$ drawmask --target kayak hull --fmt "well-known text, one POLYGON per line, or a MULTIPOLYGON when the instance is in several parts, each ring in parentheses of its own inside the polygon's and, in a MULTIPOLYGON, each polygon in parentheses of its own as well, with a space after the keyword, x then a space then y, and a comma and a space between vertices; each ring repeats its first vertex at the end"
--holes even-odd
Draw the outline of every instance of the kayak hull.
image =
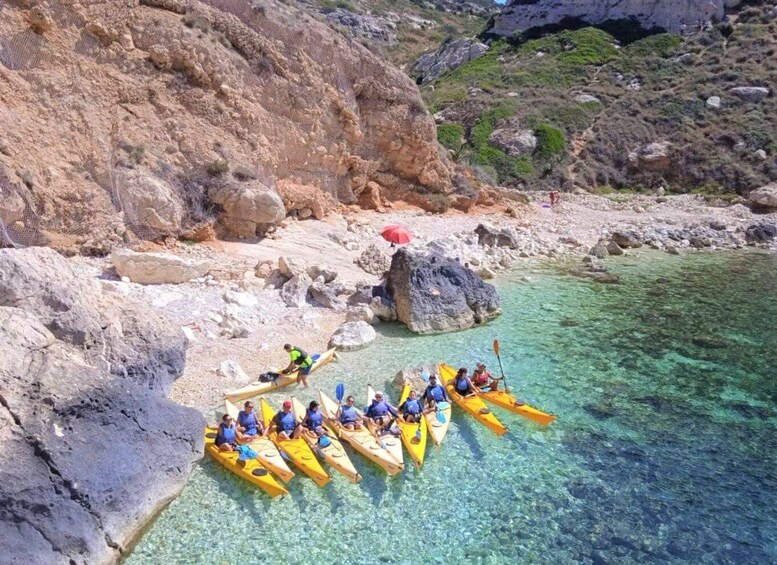
POLYGON ((453 383, 453 379, 456 374, 456 369, 446 364, 440 364, 439 368, 441 379, 446 385, 446 390, 451 399, 466 412, 474 417, 474 418, 499 436, 504 435, 508 430, 496 417, 488 408, 482 398, 476 394, 466 397, 459 395, 455 390, 453 383))
MULTIPOLYGON (((297 379, 297 370, 287 375, 283 375, 273 382, 267 383, 263 383, 256 381, 244 387, 224 392, 225 399, 234 403, 245 399, 254 397, 295 383, 297 379)), ((332 348, 321 354, 319 358, 315 361, 311 369, 312 372, 329 363, 333 360, 336 349, 332 348)))
MULTIPOLYGON (((261 461, 262 465, 271 471, 284 482, 288 483, 295 475, 288 466, 275 445, 269 438, 261 436, 254 439, 249 442, 250 447, 256 451, 258 455, 257 458, 261 461)), ((239 411, 236 406, 227 400, 225 400, 225 410, 233 419, 236 423, 239 411)))
MULTIPOLYGON (((377 437, 379 445, 384 448, 397 463, 404 466, 404 459, 401 439, 390 433, 386 433, 377 437)), ((367 385, 367 404, 371 403, 374 397, 375 392, 371 385, 367 385)), ((377 434, 376 430, 372 431, 377 434)))
MULTIPOLYGON (((326 447, 321 447, 318 442, 317 438, 307 433, 303 432, 302 438, 306 441, 311 450, 322 458, 334 469, 346 477, 350 481, 356 485, 363 477, 358 473, 339 440, 334 432, 325 424, 331 444, 326 447)), ((292 396, 293 409, 297 417, 301 420, 305 417, 306 411, 302 403, 297 399, 292 396)))
MULTIPOLYGON (((428 431, 425 417, 423 415, 419 423, 406 422, 403 417, 397 421, 401 431, 401 439, 408 453, 418 469, 422 467, 424 460, 428 435, 428 431)), ((406 383, 403 388, 399 403, 400 406, 408 399, 411 388, 406 383)))
POLYGON ((496 391, 484 391, 479 395, 485 400, 495 405, 510 411, 542 425, 547 425, 558 419, 554 416, 546 413, 526 404, 519 405, 515 397, 502 390, 496 391))
MULTIPOLYGON (((325 486, 331 479, 321 466, 305 440, 301 438, 295 439, 281 439, 275 431, 268 435, 278 449, 283 454, 298 468, 312 479, 320 487, 325 486)), ((275 413, 275 412, 264 399, 260 399, 262 417, 264 426, 268 428, 275 413)))
POLYGON ((222 451, 215 445, 216 430, 212 428, 205 428, 205 450, 209 456, 227 470, 241 478, 257 486, 270 496, 275 497, 288 494, 287 489, 277 481, 263 465, 256 459, 239 462, 239 453, 222 451))
POLYGON ((336 421, 336 416, 338 404, 324 393, 319 391, 320 403, 325 416, 330 424, 342 440, 348 442, 352 448, 384 470, 391 476, 397 475, 404 469, 403 465, 397 463, 386 450, 382 449, 370 431, 365 428, 358 430, 348 430, 336 421))

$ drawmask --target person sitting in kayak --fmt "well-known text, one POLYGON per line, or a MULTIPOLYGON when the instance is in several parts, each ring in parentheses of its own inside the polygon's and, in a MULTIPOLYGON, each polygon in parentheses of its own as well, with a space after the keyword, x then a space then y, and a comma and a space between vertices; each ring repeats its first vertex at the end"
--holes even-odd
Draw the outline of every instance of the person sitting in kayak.
POLYGON ((387 427, 387 417, 390 413, 395 418, 399 417, 397 410, 389 403, 385 400, 382 392, 377 391, 373 400, 366 410, 365 415, 368 419, 368 423, 371 423, 379 428, 387 427))
POLYGON ((355 398, 350 394, 346 399, 346 404, 340 406, 336 415, 337 421, 344 427, 349 430, 362 429, 362 425, 360 421, 360 417, 357 410, 354 406, 355 402, 355 398))
POLYGON ((313 399, 309 404, 305 417, 302 423, 303 426, 309 433, 314 434, 319 437, 326 434, 325 428, 323 427, 324 421, 323 415, 319 410, 319 403, 313 399))
POLYGON ((438 383, 436 375, 431 375, 429 378, 429 383, 422 397, 422 398, 429 407, 434 408, 439 402, 450 402, 449 398, 445 389, 442 385, 438 383))
POLYGON ((475 391, 473 384, 467 375, 467 368, 460 368, 457 372, 455 377, 452 380, 453 387, 456 393, 463 397, 474 395, 475 391))
POLYGON ((471 379, 471 383, 479 390, 480 390, 486 387, 493 391, 497 390, 498 386, 498 381, 502 379, 493 377, 487 370, 485 363, 478 363, 477 367, 473 373, 471 379))
POLYGON ((237 430, 232 419, 228 414, 224 414, 222 418, 222 422, 219 424, 215 441, 215 445, 219 448, 220 451, 234 451, 237 447, 237 430))
POLYGON ((314 363, 313 359, 302 349, 287 343, 284 346, 284 350, 290 355, 290 362, 286 369, 282 370, 282 374, 289 374, 297 369, 297 384, 301 383, 306 387, 308 386, 307 379, 314 363))
POLYGON ((423 411, 422 401, 418 397, 416 391, 411 390, 407 399, 399 406, 399 410, 402 414, 402 416, 406 422, 411 422, 418 423, 422 417, 423 411))
POLYGON ((249 440, 254 437, 263 435, 265 430, 263 425, 257 418, 254 408, 253 402, 249 400, 244 403, 244 409, 239 412, 237 418, 237 429, 240 434, 248 437, 249 440))
POLYGON ((282 411, 276 414, 273 418, 267 432, 268 434, 276 430, 280 439, 295 439, 299 438, 302 432, 302 427, 292 411, 292 405, 291 401, 287 400, 283 402, 282 411))

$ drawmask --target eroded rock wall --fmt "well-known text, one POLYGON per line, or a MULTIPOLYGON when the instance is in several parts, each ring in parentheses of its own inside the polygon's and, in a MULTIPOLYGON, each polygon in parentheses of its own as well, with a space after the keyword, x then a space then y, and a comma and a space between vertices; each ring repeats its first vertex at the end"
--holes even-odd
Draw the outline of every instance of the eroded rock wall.
POLYGON ((116 561, 151 517, 181 490, 195 461, 202 456, 203 417, 194 410, 176 405, 165 398, 170 385, 183 369, 185 346, 183 336, 164 320, 140 305, 120 303, 102 291, 98 282, 77 277, 64 259, 49 249, 33 248, 24 250, 0 250, 0 459, 0 544, 3 563, 106 563, 116 561))
POLYGON ((451 189, 451 164, 438 151, 435 126, 413 82, 396 68, 296 8, 271 0, 240 2, 228 0, 144 0, 138 3, 91 0, 79 3, 11 1, 0 4, 0 220, 8 238, 21 243, 78 243, 97 236, 121 242, 127 229, 139 237, 176 235, 199 224, 217 219, 229 234, 247 236, 277 221, 280 199, 272 197, 277 182, 286 179, 316 187, 343 202, 355 202, 370 181, 379 184, 385 197, 406 192, 448 193, 451 189))
POLYGON ((629 20, 648 30, 656 28, 675 33, 683 31, 683 24, 689 29, 709 21, 720 21, 725 15, 726 0, 513 0, 509 0, 501 13, 494 17, 488 32, 495 35, 508 36, 538 28, 562 25, 567 27, 576 20, 591 25, 601 24, 608 21, 629 20))

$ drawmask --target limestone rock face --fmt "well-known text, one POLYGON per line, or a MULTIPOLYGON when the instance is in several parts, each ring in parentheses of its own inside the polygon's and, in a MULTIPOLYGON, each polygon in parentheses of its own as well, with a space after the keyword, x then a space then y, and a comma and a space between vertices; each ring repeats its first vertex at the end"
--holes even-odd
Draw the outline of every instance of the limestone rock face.
POLYGON ((208 271, 207 263, 192 260, 165 253, 139 253, 128 250, 120 250, 111 254, 111 261, 121 277, 129 277, 131 281, 141 284, 179 284, 195 278, 203 277, 208 271))
POLYGON ((751 192, 748 198, 751 203, 766 208, 777 208, 777 182, 774 182, 759 188, 751 192))
POLYGON ((4 112, 0 112, 2 139, 0 180, 8 170, 11 183, 0 182, 0 216, 24 222, 22 246, 55 242, 63 248, 80 246, 85 234, 99 242, 127 227, 142 238, 169 231, 173 236, 218 218, 233 235, 246 237, 281 219, 286 211, 274 187, 286 181, 298 187, 319 187, 319 192, 306 188, 289 195, 289 204, 320 218, 329 207, 319 196, 329 194, 333 202, 355 203, 358 191, 372 181, 380 184, 384 199, 452 192, 453 164, 438 147, 434 121, 427 111, 416 85, 406 74, 291 3, 268 0, 242 3, 229 0, 144 0, 140 2, 3 2, 0 38, 35 37, 33 48, 25 42, 3 44, 4 112), (71 87, 74 76, 84 76, 77 105, 60 95, 71 87), (40 4, 35 22, 43 37, 30 30, 30 5, 40 4), (24 171, 24 182, 17 182, 16 171, 24 171))
POLYGON ((762 87, 745 86, 741 87, 735 87, 730 90, 730 92, 743 100, 753 103, 757 103, 762 101, 769 95, 770 91, 768 88, 762 87))
POLYGON ((472 270, 464 268, 460 263, 436 253, 428 255, 416 254, 402 248, 393 257, 386 286, 394 301, 398 319, 407 325, 410 330, 419 333, 433 333, 460 330, 488 321, 500 314, 499 299, 495 287, 486 283, 472 270))
POLYGON ((646 29, 658 28, 675 33, 680 33, 682 24, 690 26, 696 22, 719 21, 724 17, 725 0, 654 0, 647 2, 643 0, 509 0, 500 14, 496 16, 487 32, 493 34, 503 36, 510 36, 516 32, 523 32, 547 26, 563 24, 568 26, 577 23, 592 25, 600 24, 614 20, 631 20, 646 29))
POLYGON ((673 148, 671 142, 667 141, 657 141, 638 147, 627 156, 631 167, 647 171, 666 171, 672 168, 674 164, 673 155, 673 148))
POLYGON ((418 59, 414 65, 412 71, 418 74, 422 84, 426 84, 467 62, 480 58, 488 51, 488 46, 474 39, 463 38, 445 42, 437 51, 425 54, 418 59))
POLYGON ((343 323, 335 332, 330 339, 328 347, 331 348, 335 347, 340 350, 349 351, 361 349, 372 343, 376 338, 376 333, 373 327, 365 321, 357 321, 343 323))
POLYGON ((195 461, 202 456, 203 417, 196 411, 173 404, 165 398, 173 381, 183 370, 185 351, 184 335, 147 308, 103 291, 97 282, 76 277, 66 260, 49 249, 0 250, 0 397, 0 456, 2 460, 0 539, 4 563, 114 563, 156 512, 181 490, 195 461))
POLYGON ((381 276, 390 268, 390 258, 381 247, 373 243, 367 247, 357 259, 357 263, 360 268, 368 273, 381 276))

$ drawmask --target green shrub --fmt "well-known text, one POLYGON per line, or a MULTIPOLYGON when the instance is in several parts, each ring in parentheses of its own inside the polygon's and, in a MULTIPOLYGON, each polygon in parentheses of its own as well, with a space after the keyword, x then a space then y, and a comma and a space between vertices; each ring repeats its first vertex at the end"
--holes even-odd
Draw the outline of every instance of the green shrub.
POLYGON ((541 157, 546 159, 563 154, 565 150, 566 141, 563 132, 557 128, 548 124, 541 124, 535 129, 535 134, 537 138, 537 142, 536 153, 541 157))
POLYGON ((682 43, 682 38, 676 35, 668 34, 661 34, 653 35, 637 41, 627 46, 623 50, 623 56, 648 57, 653 56, 668 57, 675 53, 677 49, 682 43))
POLYGON ((437 127, 437 139, 446 148, 457 152, 461 149, 464 130, 462 126, 457 124, 442 124, 437 127))
POLYGON ((229 171, 229 165, 227 160, 223 158, 219 158, 214 161, 207 166, 207 171, 210 175, 215 176, 219 176, 229 171))

